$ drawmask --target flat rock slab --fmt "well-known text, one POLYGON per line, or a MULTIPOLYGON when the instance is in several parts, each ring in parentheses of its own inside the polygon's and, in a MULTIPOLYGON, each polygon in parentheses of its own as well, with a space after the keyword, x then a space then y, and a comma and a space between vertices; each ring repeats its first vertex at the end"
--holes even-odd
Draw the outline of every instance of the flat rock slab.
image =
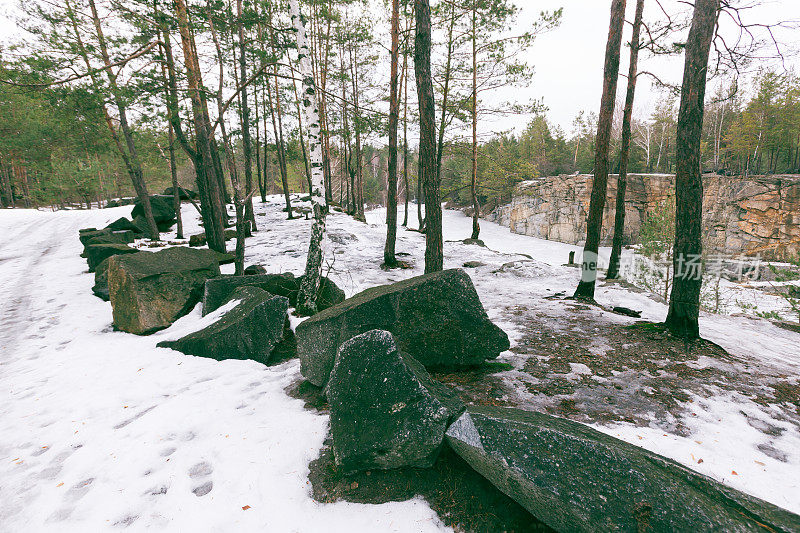
POLYGON ((326 390, 331 412, 330 424, 335 460, 345 472, 406 467, 431 467, 439 454, 447 427, 464 410, 464 406, 445 386, 434 381, 421 364, 408 355, 400 352, 394 338, 388 331, 373 330, 357 336, 344 343, 338 353, 326 390))
POLYGON ((257 287, 243 286, 235 289, 228 301, 239 301, 237 305, 209 326, 175 341, 165 341, 158 343, 159 347, 170 348, 187 354, 219 360, 232 359, 249 359, 268 364, 277 345, 284 340, 284 331, 287 326, 289 302, 287 298, 273 295, 257 287))
POLYGON ((206 281, 204 289, 202 314, 206 315, 214 311, 226 302, 237 288, 246 286, 257 287, 271 294, 285 297, 291 302, 295 302, 300 280, 290 273, 278 274, 249 275, 241 276, 223 276, 206 281))
POLYGON ((556 530, 592 532, 599 531, 800 531, 800 516, 794 514, 730 488, 684 467, 673 461, 575 422, 540 413, 493 407, 470 407, 447 431, 448 444, 477 471, 538 518, 556 530))
POLYGON ((205 280, 220 275, 216 252, 182 247, 172 247, 154 253, 146 252, 114 257, 108 263, 108 288, 113 311, 114 325, 120 330, 137 334, 147 334, 167 327, 190 310, 200 299, 205 280))
POLYGON ((396 283, 368 289, 306 320, 297 327, 298 349, 303 376, 315 385, 322 386, 327 382, 339 346, 350 338, 375 328, 390 331, 396 338, 401 351, 408 353, 426 367, 453 367, 477 365, 488 359, 493 359, 510 347, 507 335, 489 320, 470 278, 463 270, 453 269, 417 277, 396 283))
POLYGON ((93 228, 87 228, 79 230, 79 239, 82 245, 86 246, 90 240, 96 237, 113 234, 113 230, 109 229, 102 229, 98 230, 93 228))
POLYGON ((98 265, 104 260, 116 255, 130 254, 134 254, 140 251, 125 244, 109 243, 111 244, 91 244, 86 247, 84 252, 89 268, 89 272, 94 272, 98 265))
MULTIPOLYGON (((283 296, 289 299, 291 306, 295 306, 299 290, 303 277, 296 277, 291 273, 282 273, 280 274, 260 274, 237 276, 223 276, 206 282, 203 298, 203 316, 214 311, 225 302, 237 287, 244 286, 255 286, 275 295, 283 296)), ((322 276, 318 296, 318 305, 325 309, 343 301, 345 296, 343 291, 332 281, 322 276)))

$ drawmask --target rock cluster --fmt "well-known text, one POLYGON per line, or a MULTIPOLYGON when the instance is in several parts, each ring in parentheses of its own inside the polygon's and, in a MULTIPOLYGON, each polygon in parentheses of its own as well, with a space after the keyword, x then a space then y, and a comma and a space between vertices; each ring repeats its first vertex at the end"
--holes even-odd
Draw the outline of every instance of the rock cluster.
MULTIPOLYGON (((425 367, 462 367, 480 364, 510 347, 507 335, 489 320, 470 279, 463 270, 448 270, 370 289, 344 301, 344 293, 327 277, 321 285, 328 308, 303 322, 296 331, 302 374, 313 384, 322 385, 330 407, 330 432, 335 463, 345 473, 376 469, 431 468, 445 445, 451 447, 468 465, 550 527, 563 531, 800 531, 799 516, 725 486, 665 458, 575 422, 540 413, 488 407, 465 406, 449 388, 433 379, 425 367)), ((216 359, 250 359, 265 364, 275 363, 292 337, 287 311, 296 299, 301 279, 289 274, 264 274, 264 269, 252 268, 246 276, 220 276, 218 252, 179 246, 155 252, 141 252, 126 246, 129 233, 90 229, 80 231, 87 259, 96 268, 94 293, 111 300, 115 327, 123 331, 144 335, 169 326, 203 298, 203 314, 214 313, 202 329, 157 345, 188 354, 216 359), (132 250, 111 255, 116 248, 132 250)))
POLYGON ((298 345, 302 374, 313 384, 321 386, 327 382, 338 349, 344 342, 357 335, 375 329, 390 331, 396 338, 401 350, 408 353, 426 367, 462 367, 482 364, 486 359, 493 359, 510 347, 507 335, 489 320, 470 278, 463 270, 453 269, 412 278, 393 284, 368 289, 306 320, 297 327, 298 345))

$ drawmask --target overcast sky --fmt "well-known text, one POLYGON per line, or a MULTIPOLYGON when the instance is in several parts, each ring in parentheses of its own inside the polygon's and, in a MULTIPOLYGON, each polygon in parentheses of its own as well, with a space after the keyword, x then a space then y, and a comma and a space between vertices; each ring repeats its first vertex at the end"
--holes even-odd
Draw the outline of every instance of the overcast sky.
MULTIPOLYGON (((549 109, 548 116, 552 122, 559 124, 569 133, 573 119, 579 110, 598 110, 601 96, 604 58, 610 15, 610 0, 526 0, 518 2, 523 11, 519 22, 523 26, 535 18, 540 11, 564 7, 562 26, 539 37, 529 53, 530 62, 536 67, 532 85, 524 91, 531 97, 541 96, 549 109)), ((742 13, 746 23, 774 24, 779 21, 800 20, 800 0, 761 0, 759 5, 742 13)), ((665 82, 679 84, 682 78, 683 56, 669 59, 640 57, 641 69, 654 72, 665 82)), ((800 30, 777 30, 776 34, 783 44, 787 57, 787 66, 799 66, 797 49, 800 44, 800 30)), ((649 78, 640 76, 637 87, 637 113, 645 113, 658 99, 658 91, 653 89, 649 78)), ((654 0, 646 0, 645 20, 650 22, 665 20, 654 0)), ((723 17, 722 28, 731 43, 734 33, 729 17, 723 17)), ((663 6, 671 12, 685 10, 675 0, 662 0, 663 6)), ((620 69, 621 73, 627 73, 628 55, 624 49, 620 69)), ((628 20, 633 21, 635 0, 628 0, 628 20)), ((622 99, 625 89, 626 79, 621 77, 617 94, 622 99)), ((626 25, 624 41, 629 43, 631 27, 626 25)), ((744 0, 742 4, 750 5, 757 2, 744 0)))
MULTIPOLYGON (((607 37, 611 0, 516 0, 522 11, 517 24, 523 29, 535 19, 540 11, 563 7, 564 13, 561 26, 538 38, 528 52, 528 59, 535 68, 535 73, 531 86, 491 96, 498 99, 516 99, 525 102, 533 98, 542 98, 549 109, 548 118, 563 128, 567 134, 571 133, 573 119, 580 110, 595 111, 599 108, 605 47, 607 37)), ((800 21, 800 0, 740 0, 740 4, 755 6, 744 11, 742 16, 747 23, 773 24, 780 21, 800 21)), ((651 71, 667 82, 678 84, 682 77, 683 57, 670 58, 644 58, 640 69, 651 71)), ((800 66, 797 50, 800 46, 800 29, 788 30, 777 29, 775 34, 782 44, 789 68, 800 66)), ((660 96, 647 77, 640 79, 637 95, 637 115, 647 115, 660 96)), ((13 12, 17 0, 0 0, 0 39, 7 41, 14 38, 16 32, 13 21, 5 15, 13 12)), ((491 126, 491 130, 522 129, 530 117, 505 117, 501 122, 491 126)), ((654 0, 646 0, 645 20, 651 22, 665 19, 654 0)), ((686 11, 686 5, 677 0, 660 0, 669 12, 686 11)), ((722 21, 722 29, 728 43, 735 39, 735 31, 728 17, 722 21)), ((636 1, 628 0, 628 20, 632 20, 636 1)), ((623 53, 620 70, 627 73, 627 49, 623 53)), ((618 96, 624 95, 625 79, 621 77, 618 96)), ((630 40, 630 26, 626 25, 624 41, 630 40)))

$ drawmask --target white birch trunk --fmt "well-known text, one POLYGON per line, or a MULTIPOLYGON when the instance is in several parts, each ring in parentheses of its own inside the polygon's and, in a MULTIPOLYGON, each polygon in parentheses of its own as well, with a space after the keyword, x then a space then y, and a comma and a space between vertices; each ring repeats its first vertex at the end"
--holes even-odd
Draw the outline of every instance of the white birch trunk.
POLYGON ((319 289, 322 264, 322 242, 325 233, 327 209, 325 201, 323 162, 319 108, 315 82, 311 66, 310 51, 305 29, 305 23, 300 11, 298 0, 290 0, 292 25, 296 34, 299 71, 302 78, 301 106, 305 119, 312 189, 310 193, 314 217, 304 277, 301 283, 297 304, 297 314, 307 315, 314 314, 317 310, 316 299, 319 289))

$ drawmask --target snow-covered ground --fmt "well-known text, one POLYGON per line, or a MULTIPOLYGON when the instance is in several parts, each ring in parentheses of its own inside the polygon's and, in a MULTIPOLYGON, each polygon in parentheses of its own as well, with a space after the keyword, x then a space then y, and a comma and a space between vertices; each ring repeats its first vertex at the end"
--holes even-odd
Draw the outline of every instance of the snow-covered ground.
POLYGON ((154 347, 172 331, 200 319, 199 309, 164 332, 146 338, 112 331, 110 305, 92 296, 93 277, 79 254, 78 228, 103 225, 130 212, 130 207, 95 211, 48 212, 6 211, 0 212, 0 402, 0 531, 96 531, 129 525, 134 530, 151 528, 181 531, 426 531, 442 529, 439 520, 422 499, 382 505, 318 504, 311 499, 306 465, 317 456, 327 431, 327 417, 304 409, 302 401, 289 398, 283 391, 300 374, 297 360, 270 369, 251 361, 214 361, 154 347))
MULTIPOLYGON (((317 457, 327 431, 327 417, 304 409, 303 402, 287 396, 284 389, 300 376, 297 360, 269 368, 250 361, 213 361, 154 347, 161 340, 198 327, 199 309, 159 334, 139 337, 111 330, 111 305, 92 296, 93 278, 80 255, 79 227, 100 227, 121 216, 129 216, 130 206, 105 210, 59 212, 1 211, 0 219, 0 394, 11 401, 0 401, 0 531, 18 531, 46 529, 85 531, 129 524, 132 529, 326 531, 418 531, 444 528, 427 503, 419 499, 382 505, 318 504, 311 499, 307 463, 317 457)), ((720 397, 712 401, 698 399, 691 436, 668 435, 658 428, 617 425, 600 429, 672 458, 739 489, 800 513, 800 430, 787 421, 771 443, 785 454, 784 461, 765 456, 755 448, 762 436, 748 420, 764 418, 747 398, 720 397)), ((574 289, 578 270, 561 266, 577 247, 510 233, 507 228, 482 221, 484 248, 457 242, 469 236, 472 221, 456 211, 445 211, 445 268, 459 267, 468 260, 485 264, 468 270, 490 316, 517 341, 522 332, 510 312, 556 304, 544 297, 574 289)), ((414 269, 385 271, 381 269, 385 211, 368 212, 366 225, 334 211, 329 219, 325 270, 349 296, 368 287, 422 274, 424 235, 400 229, 396 248, 414 269)), ((800 371, 800 336, 761 319, 703 314, 701 322, 702 336, 723 346, 737 358, 776 368, 796 384, 800 371)), ((270 272, 302 272, 311 221, 285 220, 280 197, 270 197, 266 204, 256 203, 259 232, 248 241, 247 264, 260 263, 270 272)), ((642 293, 633 293, 615 284, 598 287, 598 301, 642 310, 644 319, 663 321, 667 307, 642 293)), ((183 208, 187 236, 200 230, 196 212, 188 203, 183 208)), ((507 353, 502 358, 514 364, 519 355, 507 353)), ((609 313, 607 320, 632 321, 609 313)))

